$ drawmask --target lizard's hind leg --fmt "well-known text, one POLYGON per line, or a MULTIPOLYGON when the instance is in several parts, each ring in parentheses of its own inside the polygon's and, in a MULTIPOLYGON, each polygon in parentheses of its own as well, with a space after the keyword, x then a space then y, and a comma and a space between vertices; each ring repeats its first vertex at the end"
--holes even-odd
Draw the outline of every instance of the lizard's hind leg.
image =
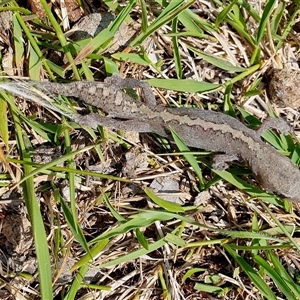
POLYGON ((162 136, 167 136, 167 134, 163 128, 154 124, 150 124, 144 121, 132 120, 122 120, 100 115, 95 113, 90 113, 86 115, 75 114, 71 115, 71 119, 72 119, 79 124, 84 126, 88 126, 93 128, 97 128, 97 126, 105 126, 117 130, 121 130, 137 132, 145 133, 154 132, 162 136))

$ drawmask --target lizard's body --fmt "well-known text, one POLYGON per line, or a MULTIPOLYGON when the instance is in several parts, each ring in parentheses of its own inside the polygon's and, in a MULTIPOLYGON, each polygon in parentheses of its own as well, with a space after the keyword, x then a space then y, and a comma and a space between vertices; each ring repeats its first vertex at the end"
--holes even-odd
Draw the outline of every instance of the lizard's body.
POLYGON ((177 133, 188 146, 208 150, 224 153, 227 161, 236 159, 245 161, 250 167, 261 186, 266 190, 283 196, 292 201, 300 202, 300 172, 290 159, 282 155, 262 140, 258 132, 250 129, 234 118, 222 113, 191 108, 169 108, 156 105, 154 97, 149 86, 136 80, 127 81, 115 76, 103 82, 76 82, 68 84, 61 84, 45 82, 36 83, 37 87, 51 94, 61 94, 67 96, 72 96, 80 99, 86 103, 102 109, 108 115, 90 114, 86 116, 75 114, 70 117, 82 124, 94 127, 98 125, 108 126, 114 129, 120 129, 141 132, 153 132, 162 136, 170 137, 170 126, 177 133), (144 94, 144 102, 133 99, 121 90, 126 87, 141 87, 144 94))

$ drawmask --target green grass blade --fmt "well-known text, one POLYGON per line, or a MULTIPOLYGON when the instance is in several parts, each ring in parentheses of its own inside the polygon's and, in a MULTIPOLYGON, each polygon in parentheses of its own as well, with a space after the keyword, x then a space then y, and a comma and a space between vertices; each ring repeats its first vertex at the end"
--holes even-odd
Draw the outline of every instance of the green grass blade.
POLYGON ((222 21, 223 23, 223 21, 230 11, 231 11, 232 7, 240 0, 234 0, 230 2, 229 5, 226 6, 218 15, 215 22, 215 26, 217 29, 222 21))
POLYGON ((128 17, 130 13, 133 9, 136 4, 136 0, 130 0, 125 7, 117 16, 110 26, 108 28, 114 35, 120 27, 125 21, 128 17))
POLYGON ((142 31, 145 32, 146 32, 148 25, 147 23, 148 15, 146 4, 144 0, 140 0, 141 9, 142 15, 142 31))
POLYGON ((269 257, 274 267, 274 268, 279 275, 282 280, 284 280, 285 284, 287 285, 289 290, 296 296, 296 299, 300 299, 300 285, 294 282, 294 281, 288 273, 285 268, 279 260, 278 256, 273 252, 269 251, 268 253, 268 257, 269 257))
POLYGON ((225 83, 225 86, 228 86, 229 84, 233 84, 247 77, 251 74, 258 70, 261 66, 260 64, 255 64, 257 65, 252 65, 252 66, 248 68, 244 71, 233 78, 225 83))
POLYGON ((187 47, 192 51, 198 56, 215 66, 221 69, 232 72, 242 72, 246 70, 246 69, 241 67, 237 67, 233 65, 229 62, 223 59, 221 59, 211 55, 209 55, 193 47, 189 46, 187 47))
POLYGON ((136 237, 140 245, 147 250, 149 250, 149 244, 147 240, 144 235, 139 228, 135 230, 136 237))
POLYGON ((30 79, 36 81, 37 81, 40 79, 40 75, 42 70, 42 65, 41 61, 39 57, 33 48, 31 46, 29 53, 29 71, 30 79))
POLYGON ((189 163, 193 169, 197 176, 199 181, 200 189, 201 190, 203 190, 205 188, 205 184, 203 180, 202 172, 197 161, 193 155, 189 153, 190 151, 190 149, 186 146, 182 140, 172 128, 170 129, 171 133, 174 140, 178 148, 182 153, 183 151, 183 155, 185 158, 189 163))
POLYGON ((0 135, 4 143, 7 150, 9 149, 9 131, 8 126, 7 103, 2 96, 2 92, 0 90, 0 135))
POLYGON ((284 2, 280 2, 276 8, 273 14, 271 24, 270 23, 271 32, 274 34, 276 34, 278 30, 280 23, 284 15, 284 11, 286 8, 286 3, 284 2))
POLYGON ((86 151, 94 147, 92 146, 89 146, 85 147, 76 151, 69 153, 58 158, 53 160, 50 162, 41 166, 42 167, 36 168, 37 169, 31 171, 30 174, 27 175, 20 180, 18 184, 20 184, 22 183, 30 177, 31 177, 50 168, 51 167, 60 164, 60 163, 72 158, 79 153, 86 151))
POLYGON ((166 233, 165 240, 169 243, 171 243, 177 246, 181 247, 185 247, 187 244, 184 239, 183 239, 176 235, 169 233, 167 235, 166 233))
POLYGON ((193 269, 189 269, 184 275, 181 280, 181 281, 183 284, 186 280, 187 279, 192 276, 192 275, 196 273, 200 273, 200 272, 202 273, 206 271, 208 269, 204 268, 191 268, 193 269))
MULTIPOLYGON (((76 205, 76 201, 75 197, 76 193, 75 184, 75 173, 71 172, 67 174, 67 178, 69 187, 69 194, 71 207, 72 217, 74 222, 73 223, 74 227, 73 230, 78 234, 80 230, 78 226, 78 222, 76 205)), ((69 133, 69 129, 65 129, 64 131, 65 145, 66 153, 68 154, 72 153, 72 149, 71 140, 69 133)), ((67 167, 70 169, 76 169, 73 157, 67 159, 67 167)), ((82 241, 83 244, 86 245, 86 240, 82 241)), ((82 236, 81 234, 80 237, 82 236)))
POLYGON ((232 20, 228 19, 226 19, 226 20, 230 26, 232 26, 238 33, 238 34, 244 38, 254 47, 256 43, 255 39, 253 38, 251 34, 248 33, 246 29, 240 26, 239 25, 239 24, 232 20))
POLYGON ((256 39, 256 43, 257 45, 261 42, 262 38, 266 32, 266 25, 269 20, 271 14, 273 10, 274 6, 277 2, 276 0, 269 0, 266 4, 263 14, 261 18, 261 21, 258 28, 256 39))
POLYGON ((104 239, 94 245, 89 251, 89 253, 87 253, 80 258, 72 267, 70 270, 72 272, 85 265, 88 265, 91 260, 91 259, 95 259, 99 254, 107 245, 109 241, 109 239, 104 239))
POLYGON ((57 37, 60 42, 61 46, 64 48, 64 52, 68 61, 71 66, 73 73, 74 71, 74 76, 77 80, 81 80, 81 78, 73 59, 68 43, 63 32, 51 10, 46 0, 40 0, 41 4, 43 7, 47 16, 55 31, 57 37))
POLYGON ((171 216, 167 214, 156 213, 152 212, 143 212, 132 216, 130 220, 125 223, 120 224, 119 226, 110 230, 109 231, 102 234, 98 237, 94 239, 91 241, 92 243, 105 239, 110 238, 119 234, 123 234, 129 231, 134 229, 138 229, 142 227, 146 227, 153 224, 154 222, 159 221, 164 221, 168 220, 172 217, 171 216))
POLYGON ((125 263, 129 261, 131 261, 137 258, 142 256, 147 255, 152 252, 162 247, 167 243, 164 239, 160 239, 160 240, 148 245, 148 249, 144 248, 134 251, 128 254, 122 256, 116 259, 114 259, 105 263, 102 264, 98 267, 104 268, 125 263))
POLYGON ((167 7, 164 10, 148 27, 146 31, 147 32, 142 33, 132 41, 130 45, 133 47, 138 45, 139 44, 159 28, 173 19, 190 6, 195 0, 190 0, 186 1, 182 0, 177 0, 179 1, 171 1, 167 7))
POLYGON ((296 242, 298 241, 294 240, 290 233, 288 231, 281 223, 271 211, 265 204, 261 202, 261 203, 264 208, 269 214, 272 218, 273 220, 282 231, 289 240, 295 247, 300 253, 300 245, 296 242))
POLYGON ((112 55, 113 58, 121 61, 128 62, 132 62, 132 63, 144 66, 153 66, 153 65, 150 59, 141 54, 133 53, 119 52, 121 53, 116 53, 112 55))
MULTIPOLYGON (((182 25, 186 28, 188 35, 192 36, 196 36, 206 38, 211 38, 206 34, 204 34, 203 29, 197 24, 193 18, 195 18, 194 13, 189 10, 186 10, 179 14, 178 19, 182 25)), ((180 32, 183 33, 185 32, 180 32)))
POLYGON ((155 203, 162 208, 170 212, 182 212, 186 211, 181 207, 181 205, 177 203, 173 203, 165 200, 155 195, 150 189, 145 187, 144 190, 148 197, 155 203))
POLYGON ((64 213, 65 218, 73 234, 76 239, 80 244, 85 251, 90 254, 87 242, 81 229, 77 222, 78 222, 77 218, 69 208, 67 204, 61 196, 60 198, 60 202, 62 206, 62 209, 64 213))
POLYGON ((294 296, 290 289, 287 285, 285 281, 268 263, 268 262, 258 255, 255 255, 254 258, 255 262, 262 267, 268 276, 270 276, 280 290, 286 297, 287 299, 291 300, 295 300, 299 299, 294 296))
POLYGON ((293 11, 289 16, 288 22, 286 23, 283 31, 280 37, 280 41, 278 42, 276 46, 276 50, 279 50, 282 45, 286 39, 288 35, 291 31, 293 26, 295 25, 296 21, 297 18, 299 14, 299 10, 300 6, 299 1, 296 6, 295 6, 293 11))
MULTIPOLYGON (((32 172, 32 166, 25 164, 23 167, 26 180, 23 180, 23 189, 25 202, 28 212, 32 227, 32 231, 34 239, 36 256, 37 256, 37 261, 39 273, 40 287, 41 299, 52 299, 52 283, 51 266, 46 233, 38 202, 36 198, 33 177, 28 175, 32 172)), ((13 115, 15 123, 19 151, 25 161, 31 161, 31 157, 30 153, 25 145, 29 146, 27 138, 23 133, 20 125, 20 121, 16 115, 13 115)))
POLYGON ((113 38, 113 33, 107 28, 105 28, 105 29, 98 33, 95 37, 91 39, 89 43, 83 48, 81 50, 73 61, 78 62, 86 57, 88 57, 88 55, 92 53, 97 49, 106 44, 107 44, 108 41, 113 38))
POLYGON ((280 206, 282 204, 280 201, 276 200, 276 197, 269 194, 260 190, 260 189, 254 187, 241 179, 233 174, 232 172, 226 171, 222 171, 213 169, 214 173, 215 173, 228 182, 232 184, 239 189, 245 192, 254 197, 258 197, 266 201, 280 206))
POLYGON ((118 222, 125 223, 126 221, 126 219, 120 215, 110 202, 106 194, 104 193, 103 192, 102 197, 104 200, 112 215, 118 222))
POLYGON ((20 25, 27 37, 30 42, 31 48, 32 46, 39 58, 42 62, 46 70, 50 77, 50 78, 54 80, 55 78, 50 67, 47 62, 47 61, 44 57, 42 52, 37 44, 36 40, 35 39, 31 33, 29 29, 26 25, 22 17, 17 13, 15 13, 15 15, 20 25))
POLYGON ((196 283, 194 287, 196 290, 208 293, 219 293, 223 291, 224 290, 220 287, 207 284, 197 283, 196 283))
POLYGON ((65 300, 72 300, 76 299, 76 295, 78 291, 81 287, 83 280, 86 274, 89 269, 89 264, 82 266, 79 271, 76 275, 72 283, 69 291, 68 292, 68 293, 64 299, 65 300))
POLYGON ((145 210, 135 215, 131 216, 131 220, 121 224, 121 225, 106 232, 97 237, 90 242, 92 243, 109 238, 115 236, 119 234, 123 234, 133 229, 150 226, 157 221, 166 221, 172 219, 177 219, 182 221, 205 229, 214 231, 233 238, 259 239, 266 240, 274 240, 283 243, 283 240, 271 235, 263 233, 259 233, 243 231, 233 231, 215 228, 206 225, 195 221, 194 220, 181 215, 165 211, 149 211, 145 210))
MULTIPOLYGON (((172 38, 173 47, 174 57, 175 66, 176 70, 177 78, 181 79, 183 76, 182 64, 181 59, 180 53, 179 49, 178 38, 175 34, 172 38)), ((178 26, 178 19, 176 16, 172 22, 172 32, 175 33, 177 32, 178 26)))
POLYGON ((23 43, 22 30, 20 25, 16 17, 16 15, 13 15, 13 29, 15 53, 14 56, 16 67, 21 70, 24 58, 25 53, 24 52, 24 47, 23 43))
POLYGON ((223 246, 227 252, 231 255, 238 264, 240 267, 247 275, 250 279, 264 296, 269 300, 276 300, 277 298, 275 295, 266 283, 252 267, 238 254, 227 245, 223 245, 223 246))
POLYGON ((218 84, 213 84, 205 82, 200 82, 195 80, 185 79, 148 79, 150 80, 146 80, 151 86, 165 89, 174 90, 182 92, 194 92, 201 93, 215 90, 221 88, 222 86, 218 84))

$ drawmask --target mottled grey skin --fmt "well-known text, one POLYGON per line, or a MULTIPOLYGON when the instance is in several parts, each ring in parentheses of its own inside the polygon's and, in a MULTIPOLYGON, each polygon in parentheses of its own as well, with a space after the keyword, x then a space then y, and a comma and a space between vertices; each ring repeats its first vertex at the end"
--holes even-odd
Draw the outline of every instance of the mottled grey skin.
MULTIPOLYGON (((188 146, 224 153, 223 162, 236 159, 245 161, 249 166, 263 189, 285 197, 291 201, 300 202, 300 172, 290 159, 282 155, 262 140, 259 133, 248 128, 236 119, 222 113, 201 110, 194 108, 168 108, 156 105, 154 96, 150 88, 146 83, 131 79, 122 79, 116 75, 103 82, 76 82, 68 84, 42 83, 36 84, 39 88, 50 93, 62 94, 79 98, 85 102, 99 108, 106 112, 108 116, 102 116, 98 114, 90 114, 86 116, 75 114, 71 117, 79 123, 95 127, 99 125, 108 126, 114 129, 142 132, 153 132, 162 136, 170 137, 169 127, 174 129, 188 146), (144 102, 134 100, 121 90, 126 87, 141 88, 144 102)), ((221 169, 226 168, 226 164, 222 163, 222 156, 219 155, 215 162, 214 167, 221 169)))

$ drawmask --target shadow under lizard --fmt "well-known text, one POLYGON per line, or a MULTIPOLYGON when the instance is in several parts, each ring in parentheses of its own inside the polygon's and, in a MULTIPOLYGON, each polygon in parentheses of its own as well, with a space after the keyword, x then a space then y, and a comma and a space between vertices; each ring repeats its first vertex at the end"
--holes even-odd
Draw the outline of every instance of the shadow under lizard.
POLYGON ((234 118, 222 113, 194 108, 170 108, 156 105, 156 101, 153 93, 148 83, 133 79, 123 79, 116 74, 102 82, 90 82, 84 81, 65 84, 46 82, 33 83, 35 86, 50 95, 57 94, 75 97, 104 111, 108 115, 104 116, 93 113, 83 116, 75 113, 70 116, 73 120, 83 125, 94 127, 99 125, 109 127, 113 129, 141 132, 152 132, 165 137, 170 137, 170 126, 180 136, 187 146, 223 153, 215 156, 213 167, 221 170, 227 167, 227 162, 235 160, 244 160, 251 169, 261 187, 268 191, 284 197, 291 201, 300 202, 300 172, 290 159, 282 155, 274 148, 264 142, 261 138, 262 132, 270 127, 277 128, 278 123, 286 132, 290 127, 281 119, 272 119, 264 125, 260 130, 256 131, 250 129, 234 118), (121 90, 127 88, 141 88, 143 102, 135 100, 121 90))

